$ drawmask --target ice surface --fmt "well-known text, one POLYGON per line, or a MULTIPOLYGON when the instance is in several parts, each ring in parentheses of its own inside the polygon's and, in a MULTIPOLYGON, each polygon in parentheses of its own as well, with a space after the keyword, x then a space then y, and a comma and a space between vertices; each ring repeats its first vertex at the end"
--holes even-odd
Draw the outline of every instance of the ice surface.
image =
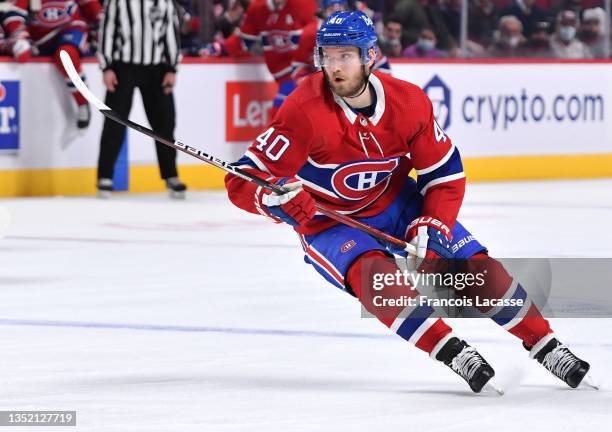
MULTIPOLYGON (((603 430, 611 420, 612 394, 605 384, 612 383, 612 319, 554 320, 553 325, 561 339, 592 364, 593 374, 602 382, 603 390, 569 389, 528 358, 520 343, 489 320, 452 321, 453 326, 494 365, 501 384, 510 386, 503 398, 472 394, 462 380, 370 319, 361 319, 358 302, 322 280, 304 261, 296 237, 287 226, 276 225, 233 208, 223 193, 190 193, 186 202, 172 202, 164 195, 119 195, 106 202, 90 198, 32 198, 0 201, 12 213, 13 223, 5 239, 0 240, 0 410, 77 410, 77 428, 55 428, 51 431, 340 431, 405 430, 424 431, 473 430, 518 431, 603 430)), ((460 219, 497 257, 612 257, 612 180, 569 182, 470 184, 460 219)))

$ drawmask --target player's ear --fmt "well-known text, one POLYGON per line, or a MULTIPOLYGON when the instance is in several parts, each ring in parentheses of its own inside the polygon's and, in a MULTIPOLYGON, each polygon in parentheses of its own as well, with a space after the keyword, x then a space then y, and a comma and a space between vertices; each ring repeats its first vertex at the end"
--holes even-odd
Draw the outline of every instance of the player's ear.
POLYGON ((368 62, 367 66, 371 69, 373 66, 375 62, 376 57, 376 53, 375 49, 371 48, 368 51, 368 56, 370 60, 368 62))

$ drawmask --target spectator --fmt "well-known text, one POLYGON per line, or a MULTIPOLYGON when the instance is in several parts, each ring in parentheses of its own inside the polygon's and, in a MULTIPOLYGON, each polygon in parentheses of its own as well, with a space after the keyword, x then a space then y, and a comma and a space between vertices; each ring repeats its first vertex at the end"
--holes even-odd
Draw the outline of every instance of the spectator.
POLYGON ((458 45, 458 41, 460 40, 461 18, 461 0, 441 0, 439 3, 443 18, 447 28, 450 35, 458 45))
POLYGON ((493 37, 498 21, 498 10, 493 0, 471 0, 468 11, 469 15, 468 22, 468 35, 471 40, 483 46, 489 46, 493 41, 493 37))
POLYGON ((556 22, 556 32, 552 39, 551 44, 553 52, 556 58, 577 59, 584 59, 593 57, 588 47, 582 42, 576 38, 578 23, 577 15, 571 10, 566 10, 559 13, 556 22))
POLYGON ((198 42, 203 45, 213 42, 216 30, 215 21, 216 21, 214 0, 190 0, 194 3, 194 8, 197 15, 199 25, 198 32, 198 42))
MULTIPOLYGON (((106 0, 103 21, 100 32, 100 65, 103 70, 103 82, 107 89, 105 104, 115 111, 121 118, 129 118, 135 88, 139 88, 147 117, 152 129, 161 136, 172 139, 175 126, 175 108, 173 91, 176 80, 176 69, 180 56, 178 18, 174 0, 159 0, 155 3, 138 0, 106 0), (120 13, 121 7, 126 7, 126 1, 130 9, 138 12, 130 15, 120 13)), ((113 189, 114 166, 124 139, 126 127, 105 117, 101 138, 97 177, 98 197, 108 198, 113 189)), ((186 187, 177 177, 176 150, 156 141, 156 149, 161 177, 165 182, 172 198, 184 199, 186 187)))
POLYGON ((584 10, 583 17, 578 34, 579 39, 587 46, 595 58, 605 58, 606 56, 604 44, 604 38, 603 25, 605 22, 605 11, 599 7, 584 10))
POLYGON ((402 46, 406 46, 416 43, 420 33, 423 28, 429 27, 428 19, 424 9, 419 0, 399 0, 395 7, 394 12, 398 20, 400 20, 402 27, 402 46))
POLYGON ((217 26, 223 37, 225 39, 231 36, 240 25, 244 16, 244 14, 250 4, 250 0, 229 0, 228 5, 217 21, 217 26))
POLYGON ((393 58, 402 57, 402 51, 401 39, 402 33, 402 24, 396 15, 391 14, 385 19, 382 37, 381 36, 379 46, 382 53, 388 57, 393 58))
POLYGON ((525 48, 525 56, 532 58, 546 58, 555 57, 552 51, 550 34, 551 32, 551 27, 550 23, 546 21, 543 21, 536 24, 535 29, 528 41, 528 42, 525 48))
MULTIPOLYGON (((580 17, 583 9, 583 3, 589 4, 593 2, 593 0, 557 0, 551 4, 557 4, 548 11, 550 17, 555 17, 559 15, 562 11, 569 10, 573 11, 577 17, 580 17)), ((599 4, 595 5, 587 6, 588 7, 598 6, 604 3, 602 0, 599 4)))
POLYGON ((177 13, 179 20, 180 38, 181 50, 184 55, 189 56, 197 55, 200 45, 199 31, 200 29, 200 22, 198 17, 194 8, 194 2, 190 0, 178 0, 176 3, 177 13))
POLYGON ((489 49, 489 55, 493 57, 519 57, 523 55, 527 41, 523 34, 523 27, 521 21, 516 17, 512 15, 501 16, 499 25, 494 37, 494 42, 489 49))
POLYGON ((420 0, 421 4, 425 11, 429 23, 428 27, 432 29, 436 36, 438 49, 445 51, 456 51, 458 45, 457 41, 450 32, 446 22, 444 14, 439 4, 438 0, 420 0))
POLYGON ((509 5, 500 11, 500 15, 504 16, 509 15, 513 15, 519 19, 523 28, 523 35, 526 37, 530 37, 532 33, 535 29, 536 23, 548 20, 548 16, 545 11, 535 4, 537 0, 514 0, 514 4, 509 5))
POLYGON ((409 46, 403 51, 402 56, 408 58, 438 58, 449 57, 446 52, 436 49, 437 40, 433 30, 426 28, 422 30, 416 43, 409 46))

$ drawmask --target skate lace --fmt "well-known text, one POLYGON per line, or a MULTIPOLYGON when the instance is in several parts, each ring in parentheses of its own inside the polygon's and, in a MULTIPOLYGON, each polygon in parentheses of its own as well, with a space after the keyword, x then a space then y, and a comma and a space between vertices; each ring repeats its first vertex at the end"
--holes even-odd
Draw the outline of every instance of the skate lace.
POLYGON ((478 354, 474 348, 470 346, 465 346, 462 350, 452 361, 450 367, 456 372, 468 380, 472 378, 478 367, 484 364, 484 359, 478 354))
POLYGON ((565 345, 559 345, 546 355, 543 360, 542 365, 551 372, 562 379, 565 379, 566 375, 576 363, 578 360, 568 349, 565 345))

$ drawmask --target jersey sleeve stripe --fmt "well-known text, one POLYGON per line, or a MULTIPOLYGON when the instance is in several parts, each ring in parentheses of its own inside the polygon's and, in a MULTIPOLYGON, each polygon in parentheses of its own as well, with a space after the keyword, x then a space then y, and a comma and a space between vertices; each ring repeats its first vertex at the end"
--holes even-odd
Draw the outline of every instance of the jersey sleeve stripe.
POLYGON ((442 165, 437 168, 437 169, 426 174, 419 174, 417 178, 417 188, 422 191, 428 187, 432 182, 442 178, 447 178, 452 175, 463 174, 463 168, 458 149, 455 148, 450 159, 449 159, 442 165))
POLYGON ((282 76, 288 74, 292 72, 293 66, 289 66, 273 74, 273 76, 276 80, 277 79, 282 76))
POLYGON ((462 172, 460 173, 451 175, 443 177, 438 178, 433 180, 428 183, 421 189, 420 193, 423 195, 432 187, 440 184, 449 182, 464 178, 465 178, 465 174, 462 172))
POLYGON ((417 169, 416 171, 417 175, 422 175, 427 174, 437 169, 446 163, 453 155, 456 149, 455 145, 453 144, 447 153, 436 163, 426 168, 422 169, 417 169))
POLYGON ((247 150, 244 155, 243 158, 245 157, 251 160, 259 170, 263 171, 269 174, 270 174, 270 170, 268 169, 264 163, 262 163, 260 159, 253 153, 249 150, 247 150))
POLYGON ((245 33, 239 30, 238 31, 239 37, 243 39, 247 39, 251 41, 258 41, 262 38, 261 37, 257 35, 253 35, 245 33))

